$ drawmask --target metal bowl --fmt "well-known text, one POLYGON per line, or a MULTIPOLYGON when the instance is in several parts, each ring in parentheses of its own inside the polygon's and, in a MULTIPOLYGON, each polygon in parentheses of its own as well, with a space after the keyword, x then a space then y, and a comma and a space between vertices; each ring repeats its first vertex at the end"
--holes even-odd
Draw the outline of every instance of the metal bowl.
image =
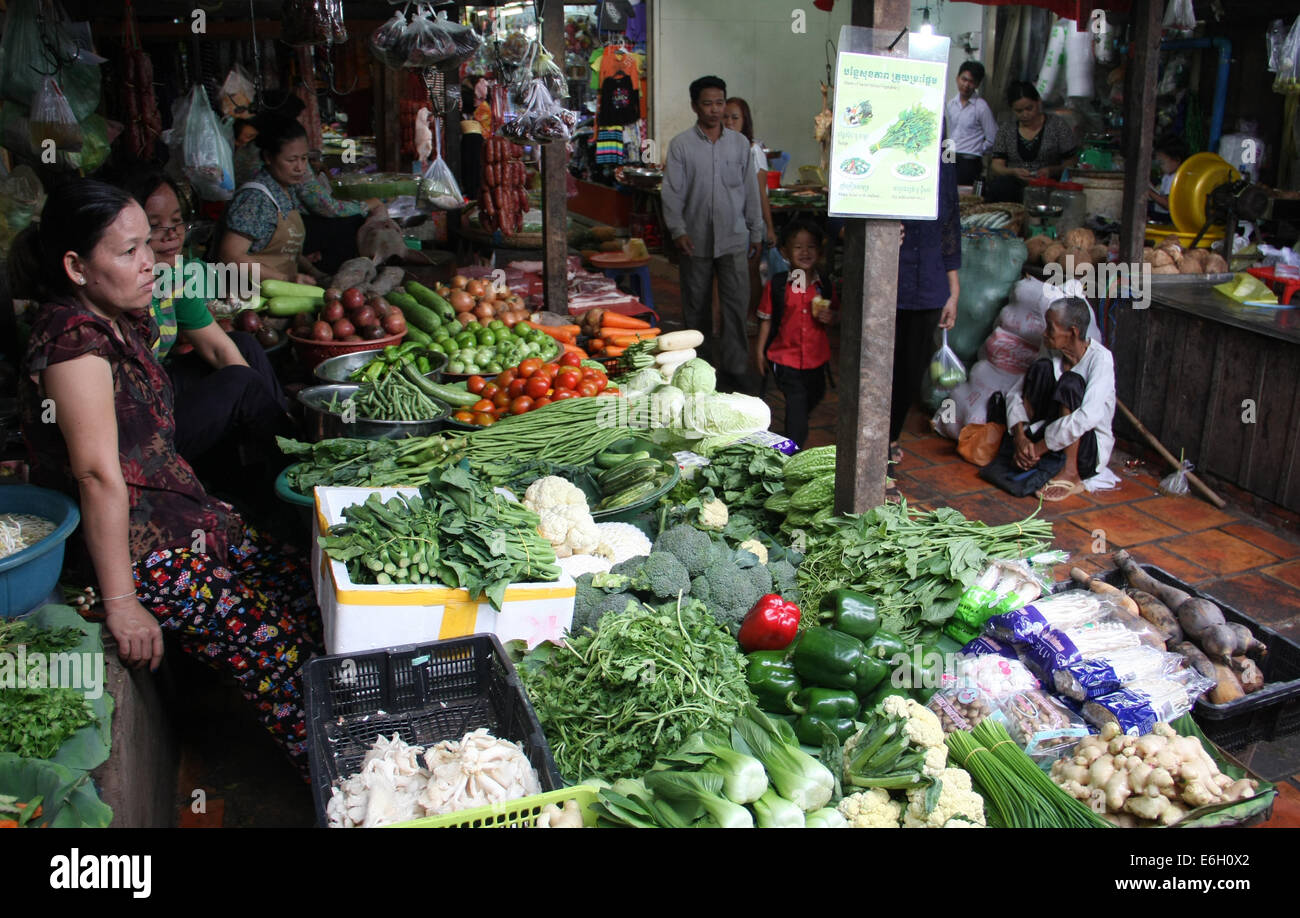
MULTIPOLYGON (((341 355, 324 360, 315 367, 314 375, 322 384, 341 383, 349 383, 351 373, 382 353, 382 349, 370 349, 341 355)), ((432 382, 440 382, 449 357, 436 351, 426 351, 426 355, 435 369, 425 376, 432 382)))
POLYGON ((358 416, 350 423, 345 421, 341 412, 330 410, 327 406, 335 397, 340 404, 355 394, 360 387, 356 384, 334 383, 306 388, 299 392, 297 398, 304 408, 305 433, 309 442, 342 437, 369 439, 398 439, 410 436, 428 436, 442 429, 444 420, 450 413, 450 407, 434 399, 439 408, 438 417, 420 421, 390 421, 369 419, 358 416))

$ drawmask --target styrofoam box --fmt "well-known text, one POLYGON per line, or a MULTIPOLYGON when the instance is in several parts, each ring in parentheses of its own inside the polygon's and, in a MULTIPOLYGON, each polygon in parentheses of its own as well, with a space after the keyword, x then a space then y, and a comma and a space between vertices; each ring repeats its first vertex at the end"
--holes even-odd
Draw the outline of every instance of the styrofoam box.
MULTIPOLYGON (((544 640, 558 641, 572 623, 576 584, 566 573, 553 583, 514 583, 507 589, 501 613, 493 609, 485 596, 471 597, 466 590, 434 585, 377 585, 352 583, 345 564, 327 557, 313 538, 312 567, 322 616, 327 654, 348 653, 492 632, 503 642, 522 639, 531 647, 544 640)), ((344 522, 343 508, 363 502, 374 491, 385 501, 398 494, 417 495, 418 488, 315 488, 317 527, 322 535, 333 525, 344 522)))

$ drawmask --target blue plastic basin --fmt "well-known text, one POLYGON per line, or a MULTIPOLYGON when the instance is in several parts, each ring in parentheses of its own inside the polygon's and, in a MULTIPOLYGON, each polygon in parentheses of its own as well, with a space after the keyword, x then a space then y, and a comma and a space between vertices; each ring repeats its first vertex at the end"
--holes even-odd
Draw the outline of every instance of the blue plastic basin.
POLYGON ((38 543, 0 560, 0 617, 14 617, 30 611, 39 605, 58 582, 63 566, 65 542, 79 523, 80 515, 76 504, 60 493, 26 484, 0 485, 0 513, 24 513, 40 516, 55 523, 55 531, 38 543))

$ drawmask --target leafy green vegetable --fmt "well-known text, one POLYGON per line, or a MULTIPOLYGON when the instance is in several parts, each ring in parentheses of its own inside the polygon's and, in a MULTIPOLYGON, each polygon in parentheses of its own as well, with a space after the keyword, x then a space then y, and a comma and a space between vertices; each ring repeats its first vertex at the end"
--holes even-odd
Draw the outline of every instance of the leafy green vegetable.
POLYGON ((937 119, 935 113, 924 107, 918 103, 901 112, 898 119, 890 127, 880 141, 871 146, 870 152, 874 153, 882 148, 900 148, 909 154, 916 155, 934 142, 937 136, 937 119))
POLYGON ((433 470, 458 461, 467 443, 464 437, 431 436, 426 438, 380 439, 330 438, 311 445, 277 436, 277 443, 284 454, 300 461, 288 472, 287 481, 292 490, 309 495, 315 486, 378 487, 417 485, 425 481, 433 470))
POLYGON ((753 818, 748 809, 723 797, 724 776, 709 772, 652 771, 645 779, 647 787, 657 794, 672 800, 677 800, 701 805, 721 828, 754 828, 753 818))
POLYGON ((804 608, 817 608, 823 595, 834 588, 846 587, 874 597, 882 618, 882 627, 899 635, 907 643, 916 642, 925 627, 941 627, 953 614, 960 597, 994 558, 1018 558, 1036 553, 1051 544, 1052 524, 1033 515, 1020 522, 995 527, 969 520, 953 508, 942 508, 924 513, 913 510, 904 502, 879 506, 867 513, 833 517, 811 527, 808 549, 797 574, 804 608))
POLYGON ((82 693, 73 688, 54 688, 30 689, 7 688, 0 692, 0 752, 11 752, 26 758, 45 759, 53 757, 65 741, 77 730, 94 721, 94 714, 82 693))
POLYGON ((706 361, 699 357, 689 359, 680 365, 674 373, 671 382, 672 386, 680 390, 687 395, 709 395, 716 392, 716 370, 706 361))
POLYGON ((771 514, 763 508, 763 503, 773 494, 783 489, 783 470, 788 457, 771 447, 750 443, 735 443, 714 454, 709 464, 696 470, 695 479, 696 488, 711 487, 715 495, 726 504, 731 514, 747 513, 764 528, 776 529, 784 517, 779 514, 771 514))
POLYGON ((733 746, 745 749, 762 763, 772 784, 781 797, 795 804, 806 813, 823 807, 831 798, 834 788, 834 774, 820 762, 801 750, 791 728, 785 722, 773 719, 751 704, 733 724, 733 746))
POLYGON ((698 602, 684 602, 669 611, 639 605, 601 617, 597 631, 570 638, 566 647, 555 648, 541 665, 523 664, 519 670, 563 776, 574 781, 595 778, 613 779, 645 773, 657 757, 678 748, 689 735, 701 730, 725 728, 752 699, 745 678, 745 660, 734 640, 698 602))

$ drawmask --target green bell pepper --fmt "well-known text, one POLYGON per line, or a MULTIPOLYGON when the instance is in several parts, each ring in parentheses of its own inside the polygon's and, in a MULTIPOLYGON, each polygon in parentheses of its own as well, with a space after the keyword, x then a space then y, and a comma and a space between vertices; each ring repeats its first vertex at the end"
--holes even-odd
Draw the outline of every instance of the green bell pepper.
POLYGON ((856 691, 860 697, 869 693, 883 682, 887 681, 892 671, 888 661, 878 659, 864 654, 857 672, 858 680, 856 691))
POLYGON ((880 627, 880 617, 874 602, 870 597, 852 590, 840 588, 831 591, 822 598, 820 619, 826 626, 847 634, 865 642, 874 636, 880 627))
POLYGON ((787 699, 801 691, 802 685, 793 663, 788 659, 785 651, 759 651, 747 655, 746 679, 750 689, 756 697, 761 708, 767 711, 782 713, 791 711, 787 699))
POLYGON ((876 688, 861 697, 862 703, 861 715, 863 720, 869 720, 867 715, 875 709, 884 698, 890 695, 901 695, 906 696, 906 691, 893 686, 892 679, 886 678, 876 688))
POLYGON ((873 658, 887 662, 891 662, 897 654, 907 654, 907 648, 900 637, 892 632, 879 630, 866 642, 865 653, 873 658))
POLYGON ((853 691, 823 688, 807 688, 798 693, 789 708, 797 714, 817 717, 826 720, 855 717, 860 705, 858 697, 853 691))
POLYGON ((856 690, 858 683, 858 671, 866 650, 861 641, 849 635, 825 627, 815 627, 804 632, 792 655, 793 662, 800 677, 809 684, 829 688, 856 690))
POLYGON ((823 718, 808 714, 799 717, 794 726, 794 732, 800 743, 808 746, 821 747, 825 740, 825 731, 829 730, 841 744, 845 742, 856 733, 856 726, 852 717, 840 718, 823 718))

